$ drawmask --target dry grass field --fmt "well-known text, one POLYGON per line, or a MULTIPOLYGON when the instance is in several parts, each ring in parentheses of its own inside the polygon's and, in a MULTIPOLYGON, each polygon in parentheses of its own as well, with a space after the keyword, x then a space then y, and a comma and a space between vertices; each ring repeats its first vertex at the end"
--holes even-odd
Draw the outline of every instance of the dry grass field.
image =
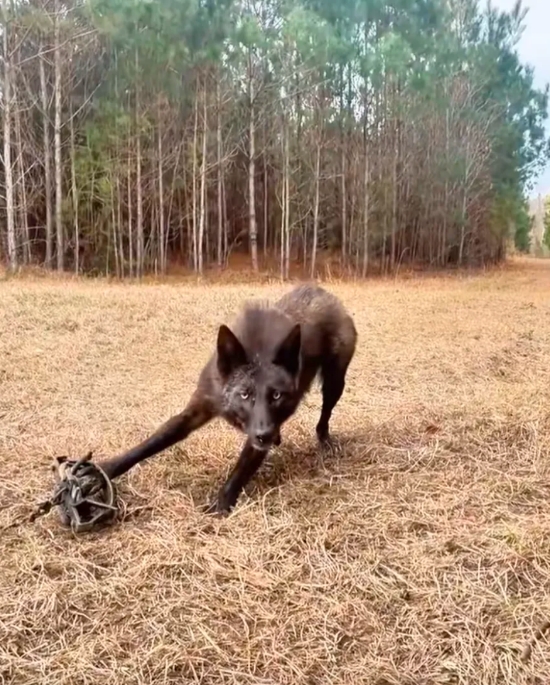
POLYGON ((550 613, 550 264, 525 260, 493 273, 327 285, 342 298, 355 317, 361 340, 331 426, 342 447, 332 459, 318 453, 314 431, 321 400, 317 385, 285 429, 282 441, 229 518, 206 517, 200 509, 234 463, 242 439, 227 425, 216 421, 178 446, 140 466, 119 481, 123 520, 104 530, 75 536, 61 527, 55 512, 30 524, 24 519, 51 487, 50 459, 57 454, 109 456, 135 444, 185 404, 200 368, 210 354, 219 322, 230 320, 245 298, 280 295, 289 285, 124 284, 31 278, 0 282, 0 683, 23 685, 237 684, 242 685, 489 685, 546 685, 550 680, 550 636, 539 637, 523 662, 521 652, 550 613))

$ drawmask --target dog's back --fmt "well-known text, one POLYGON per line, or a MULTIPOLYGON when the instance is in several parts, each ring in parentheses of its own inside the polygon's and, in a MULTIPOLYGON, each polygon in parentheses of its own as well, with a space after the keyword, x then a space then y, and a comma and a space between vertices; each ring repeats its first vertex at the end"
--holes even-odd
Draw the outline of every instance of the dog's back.
POLYGON ((357 333, 353 320, 337 297, 318 286, 306 284, 297 287, 285 295, 276 303, 275 307, 286 314, 294 323, 300 323, 302 330, 302 346, 304 358, 321 357, 352 357, 354 353, 357 339, 357 333))
POLYGON ((250 302, 246 304, 234 324, 233 329, 252 359, 270 361, 277 346, 297 323, 301 326, 301 368, 299 388, 298 392, 300 396, 307 392, 317 372, 321 371, 323 379, 333 369, 338 373, 344 374, 354 354, 357 340, 357 333, 353 320, 337 297, 319 286, 311 284, 302 284, 288 292, 274 304, 264 301, 250 302))

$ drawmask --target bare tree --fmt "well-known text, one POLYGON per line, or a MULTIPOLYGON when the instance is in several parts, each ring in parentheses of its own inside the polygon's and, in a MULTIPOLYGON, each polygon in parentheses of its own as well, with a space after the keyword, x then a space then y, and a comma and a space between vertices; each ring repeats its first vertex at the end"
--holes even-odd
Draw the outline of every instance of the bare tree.
POLYGON ((15 225, 14 190, 12 159, 12 145, 11 138, 13 95, 12 70, 10 50, 10 21, 8 0, 3 0, 2 6, 4 27, 3 48, 4 65, 3 100, 3 128, 6 207, 7 233, 8 260, 10 270, 15 271, 18 266, 18 261, 15 225))
POLYGON ((60 272, 64 270, 65 258, 64 229, 62 219, 63 192, 62 179, 61 118, 62 96, 61 51, 61 38, 60 34, 61 14, 59 0, 55 0, 54 13, 54 71, 55 77, 54 92, 55 96, 54 143, 55 187, 55 212, 57 268, 60 272))
POLYGON ((44 178, 44 186, 46 221, 46 231, 45 240, 46 244, 45 257, 45 263, 48 268, 52 267, 53 249, 53 231, 52 208, 52 189, 51 166, 50 122, 49 113, 49 102, 46 77, 44 51, 45 47, 41 41, 39 49, 39 55, 38 59, 40 75, 42 114, 43 142, 44 178))
POLYGON ((249 229, 250 251, 253 270, 258 272, 257 227, 256 213, 255 178, 255 152, 256 137, 254 79, 254 67, 252 53, 252 48, 248 48, 248 90, 249 112, 249 153, 248 176, 249 229))

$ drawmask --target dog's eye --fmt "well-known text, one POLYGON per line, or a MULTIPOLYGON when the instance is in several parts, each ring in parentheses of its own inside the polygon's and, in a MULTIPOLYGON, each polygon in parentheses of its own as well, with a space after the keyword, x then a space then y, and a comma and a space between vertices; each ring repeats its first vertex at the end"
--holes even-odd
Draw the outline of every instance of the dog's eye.
POLYGON ((243 400, 247 400, 249 397, 249 392, 245 391, 244 391, 240 393, 240 395, 243 400))
POLYGON ((281 397, 281 393, 278 391, 274 391, 272 394, 272 398, 274 401, 278 401, 281 397))

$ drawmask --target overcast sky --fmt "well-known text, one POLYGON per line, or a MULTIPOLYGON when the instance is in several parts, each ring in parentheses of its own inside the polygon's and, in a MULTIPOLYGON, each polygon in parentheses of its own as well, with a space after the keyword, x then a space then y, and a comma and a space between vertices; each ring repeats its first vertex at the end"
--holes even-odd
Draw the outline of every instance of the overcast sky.
MULTIPOLYGON (((525 28, 518 49, 522 62, 530 64, 534 69, 535 86, 542 89, 550 80, 550 54, 548 34, 550 30, 550 0, 523 0, 522 6, 529 9, 524 22, 525 28)), ((538 180, 533 194, 540 192, 544 194, 550 193, 550 165, 549 164, 538 180)), ((512 9, 515 4, 515 0, 492 0, 493 6, 506 10, 512 9)), ((547 129, 550 134, 550 126, 547 120, 547 129)))

